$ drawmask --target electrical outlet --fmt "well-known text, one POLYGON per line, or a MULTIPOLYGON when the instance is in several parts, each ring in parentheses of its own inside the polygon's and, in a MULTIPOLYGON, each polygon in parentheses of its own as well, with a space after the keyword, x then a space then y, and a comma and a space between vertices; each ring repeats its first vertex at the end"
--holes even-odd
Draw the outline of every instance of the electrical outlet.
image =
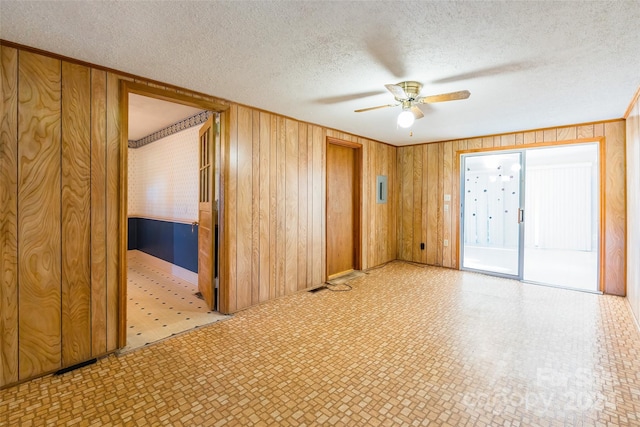
POLYGON ((420 249, 423 250, 425 249, 425 243, 420 243, 420 249))
POLYGON ((443 243, 446 248, 449 244, 449 243, 448 239, 444 239, 444 242, 443 243))

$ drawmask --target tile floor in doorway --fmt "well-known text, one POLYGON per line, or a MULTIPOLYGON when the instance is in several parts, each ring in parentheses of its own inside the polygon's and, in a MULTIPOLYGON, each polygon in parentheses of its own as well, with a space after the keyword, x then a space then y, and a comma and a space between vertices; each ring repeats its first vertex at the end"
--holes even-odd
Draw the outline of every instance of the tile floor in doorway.
POLYGON ((211 323, 229 318, 216 312, 209 310, 205 302, 197 296, 197 274, 186 270, 140 251, 134 250, 127 253, 128 269, 127 282, 127 346, 120 352, 126 352, 186 331, 211 323))
POLYGON ((101 359, 98 363, 58 376, 47 376, 0 391, 0 425, 46 425, 295 426, 408 426, 427 425, 472 426, 640 426, 640 334, 624 298, 523 284, 516 281, 447 269, 392 262, 350 282, 351 292, 301 292, 239 312, 227 321, 219 322, 121 356, 101 359))

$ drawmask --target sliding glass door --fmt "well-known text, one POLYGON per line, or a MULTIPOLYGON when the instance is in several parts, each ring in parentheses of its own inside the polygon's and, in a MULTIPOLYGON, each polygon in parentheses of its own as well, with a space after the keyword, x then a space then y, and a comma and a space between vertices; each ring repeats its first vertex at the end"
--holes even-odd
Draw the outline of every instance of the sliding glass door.
POLYGON ((523 229, 520 222, 522 155, 521 151, 497 154, 482 154, 466 155, 462 157, 462 186, 464 193, 463 205, 462 268, 488 272, 503 276, 521 278, 521 270, 520 249, 523 229))
POLYGON ((573 144, 497 152, 466 154, 461 157, 462 222, 461 227, 461 268, 543 284, 593 291, 598 290, 600 200, 599 187, 599 145, 595 143, 573 144))
POLYGON ((597 142, 589 144, 575 144, 556 147, 531 149, 526 152, 527 163, 526 172, 526 209, 523 280, 539 283, 592 291, 598 290, 599 181, 598 155, 599 151, 597 142))

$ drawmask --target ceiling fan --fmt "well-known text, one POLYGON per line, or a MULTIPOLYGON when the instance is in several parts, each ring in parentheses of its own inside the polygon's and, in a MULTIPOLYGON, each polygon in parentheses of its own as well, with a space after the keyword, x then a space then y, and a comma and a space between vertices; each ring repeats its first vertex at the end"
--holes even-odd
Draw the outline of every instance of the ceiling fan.
POLYGON ((366 108, 355 110, 355 112, 362 112, 391 107, 402 106, 402 111, 398 117, 398 124, 400 127, 407 128, 411 126, 415 120, 424 117, 423 111, 416 105, 466 99, 470 97, 470 92, 466 90, 436 95, 426 96, 418 96, 422 88, 422 83, 414 81, 406 81, 395 84, 390 84, 384 85, 394 97, 397 103, 366 108))

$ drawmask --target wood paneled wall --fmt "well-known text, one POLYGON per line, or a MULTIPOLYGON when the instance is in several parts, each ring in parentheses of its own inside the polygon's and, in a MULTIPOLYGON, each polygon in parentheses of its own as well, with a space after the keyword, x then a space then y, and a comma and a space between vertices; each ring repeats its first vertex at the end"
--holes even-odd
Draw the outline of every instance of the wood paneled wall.
POLYGON ((640 98, 635 98, 626 120, 626 131, 627 149, 626 153, 627 177, 627 289, 627 296, 637 321, 640 322, 640 224, 638 220, 640 216, 640 98))
POLYGON ((229 144, 223 157, 228 159, 224 176, 225 238, 224 245, 228 252, 228 261, 223 265, 229 284, 228 293, 221 303, 225 311, 234 312, 268 300, 320 285, 326 278, 326 225, 325 221, 326 169, 326 138, 330 137, 358 143, 363 146, 362 218, 366 218, 361 235, 362 258, 361 263, 363 270, 396 258, 395 227, 396 191, 390 190, 388 204, 377 204, 375 198, 376 175, 388 175, 390 188, 394 188, 396 148, 384 144, 243 106, 231 105, 229 112, 230 121, 229 144))
MULTIPOLYGON (((0 48, 1 119, 0 134, 0 388, 113 352, 118 348, 121 294, 119 278, 125 266, 120 263, 123 238, 121 201, 124 190, 121 173, 122 152, 120 89, 122 79, 175 94, 179 98, 199 99, 225 106, 230 103, 219 99, 139 79, 4 43, 0 48)), ((387 145, 232 103, 223 125, 223 228, 221 310, 231 313, 259 303, 321 284, 325 279, 325 151, 327 136, 363 144, 363 203, 362 260, 363 269, 395 259, 396 148, 387 145), (375 178, 379 173, 389 176, 389 203, 380 206, 375 201, 375 178)))
POLYGON ((2 245, 0 301, 0 386, 17 382, 100 356, 116 349, 118 265, 118 197, 119 173, 118 78, 108 78, 106 72, 1 45, 2 106, 0 198, 2 211, 1 232, 2 245))
POLYGON ((610 294, 625 295, 625 120, 563 127, 479 138, 456 140, 397 148, 397 171, 399 179, 398 232, 398 259, 458 269, 459 211, 459 151, 482 148, 515 147, 533 144, 589 138, 604 137, 606 156, 606 170, 604 194, 605 199, 604 226, 605 234, 602 238, 604 258, 601 265, 604 270, 604 291, 610 294), (444 195, 451 195, 451 202, 444 202, 444 195), (420 249, 420 243, 426 243, 425 251, 420 249), (448 240, 449 245, 444 247, 444 240, 448 240))

